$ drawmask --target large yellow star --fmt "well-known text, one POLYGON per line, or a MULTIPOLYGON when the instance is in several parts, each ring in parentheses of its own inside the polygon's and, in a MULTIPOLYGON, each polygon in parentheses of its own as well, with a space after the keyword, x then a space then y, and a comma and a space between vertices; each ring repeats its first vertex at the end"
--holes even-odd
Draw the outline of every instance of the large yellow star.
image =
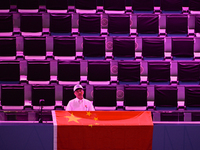
POLYGON ((69 118, 68 122, 75 121, 73 122, 79 123, 78 120, 82 118, 75 117, 72 113, 71 116, 66 116, 64 117, 69 118))
POLYGON ((91 114, 90 110, 89 112, 86 112, 86 115, 90 116, 91 114))

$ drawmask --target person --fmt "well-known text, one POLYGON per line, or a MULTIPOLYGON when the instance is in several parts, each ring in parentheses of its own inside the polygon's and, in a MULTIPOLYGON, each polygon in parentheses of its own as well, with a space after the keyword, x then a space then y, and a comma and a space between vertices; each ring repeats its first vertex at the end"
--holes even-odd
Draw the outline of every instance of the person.
POLYGON ((67 106, 65 110, 68 111, 95 111, 95 110, 91 102, 88 100, 84 98, 83 97, 84 92, 83 88, 80 84, 76 84, 78 85, 75 85, 73 89, 74 93, 74 95, 77 97, 69 101, 67 106))

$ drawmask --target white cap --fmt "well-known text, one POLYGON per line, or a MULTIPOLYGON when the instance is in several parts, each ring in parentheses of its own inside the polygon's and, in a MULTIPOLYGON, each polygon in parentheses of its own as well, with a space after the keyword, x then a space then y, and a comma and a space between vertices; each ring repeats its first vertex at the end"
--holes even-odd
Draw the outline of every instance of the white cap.
POLYGON ((76 91, 78 89, 83 89, 83 88, 80 84, 76 84, 78 85, 75 85, 73 90, 76 91))

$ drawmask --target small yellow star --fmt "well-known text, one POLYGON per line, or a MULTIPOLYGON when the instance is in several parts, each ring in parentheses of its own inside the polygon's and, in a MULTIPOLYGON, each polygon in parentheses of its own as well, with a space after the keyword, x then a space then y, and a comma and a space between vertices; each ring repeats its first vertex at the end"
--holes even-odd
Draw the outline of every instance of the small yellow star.
POLYGON ((90 126, 92 128, 93 125, 91 124, 92 125, 87 125, 90 126))
POLYGON ((90 116, 91 114, 91 112, 86 112, 87 114, 86 115, 90 116))
POLYGON ((72 113, 71 116, 66 116, 64 117, 69 118, 68 122, 69 122, 73 121, 79 123, 78 120, 82 118, 75 117, 72 113))
POLYGON ((99 119, 96 117, 94 117, 94 120, 97 121, 99 119))

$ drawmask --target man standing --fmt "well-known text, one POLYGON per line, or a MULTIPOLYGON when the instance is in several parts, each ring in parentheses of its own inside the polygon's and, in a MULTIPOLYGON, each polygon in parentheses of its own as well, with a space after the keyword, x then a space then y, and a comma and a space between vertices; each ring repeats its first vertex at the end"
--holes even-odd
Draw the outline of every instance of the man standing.
POLYGON ((69 101, 67 107, 66 106, 66 111, 95 111, 95 110, 92 104, 89 100, 83 98, 84 91, 82 86, 80 84, 76 84, 78 85, 75 85, 73 91, 74 89, 74 95, 77 97, 69 101))

